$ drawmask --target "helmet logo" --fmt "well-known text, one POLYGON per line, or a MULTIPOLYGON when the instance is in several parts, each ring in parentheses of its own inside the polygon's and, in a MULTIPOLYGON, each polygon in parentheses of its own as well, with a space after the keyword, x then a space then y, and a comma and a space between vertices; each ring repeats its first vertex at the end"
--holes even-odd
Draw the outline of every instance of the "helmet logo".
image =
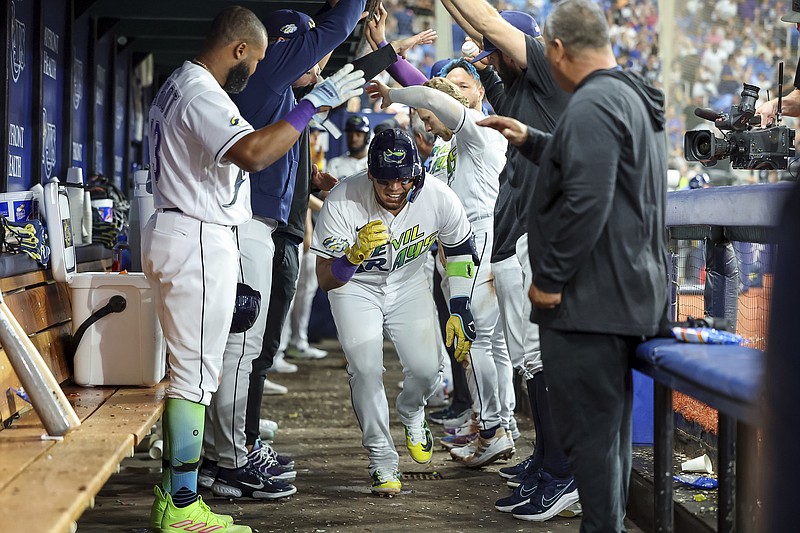
POLYGON ((292 23, 285 25, 280 29, 281 33, 286 34, 291 34, 297 31, 297 29, 298 29, 296 25, 292 23))
POLYGON ((406 151, 401 149, 401 150, 386 149, 383 154, 383 158, 385 162, 392 164, 401 164, 406 156, 406 151))

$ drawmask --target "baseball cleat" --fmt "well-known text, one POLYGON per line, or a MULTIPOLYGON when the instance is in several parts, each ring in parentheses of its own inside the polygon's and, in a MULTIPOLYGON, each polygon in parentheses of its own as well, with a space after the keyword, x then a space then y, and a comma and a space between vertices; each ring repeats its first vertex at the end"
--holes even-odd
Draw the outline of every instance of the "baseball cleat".
POLYGON ((411 456, 414 461, 421 464, 426 464, 430 462, 432 458, 433 440, 432 434, 426 421, 423 421, 421 425, 415 426, 405 426, 406 445, 411 456))
POLYGON ((466 458, 474 454, 477 448, 471 445, 467 445, 462 447, 458 447, 450 449, 450 454, 452 459, 456 461, 462 461, 466 458))
POLYGON ((372 484, 371 490, 373 494, 391 496, 400 493, 402 486, 400 479, 400 473, 395 469, 384 469, 380 468, 371 474, 372 484))
POLYGON ((476 468, 488 465, 511 453, 513 449, 513 443, 501 426, 498 426, 491 437, 485 438, 479 435, 474 444, 476 448, 476 452, 472 455, 464 459, 464 464, 472 468, 476 468))
POLYGON ((499 471, 500 478, 501 477, 508 480, 522 474, 524 475, 525 472, 533 461, 533 454, 532 454, 519 463, 515 465, 501 468, 499 471))
POLYGON ((512 512, 517 508, 529 503, 531 498, 535 493, 539 485, 541 471, 526 475, 515 489, 512 495, 497 500, 494 507, 501 512, 512 512))
POLYGON ((261 442, 257 440, 254 446, 247 456, 250 465, 260 473, 262 477, 275 479, 287 482, 291 482, 296 479, 297 473, 290 467, 280 465, 277 460, 261 442))
POLYGON ((213 461, 203 457, 198 473, 197 483, 200 488, 210 489, 216 478, 219 468, 216 461, 213 461))
MULTIPOLYGON (((457 411, 451 406, 441 410, 433 412, 428 415, 428 419, 433 423, 438 424, 443 424, 445 420, 456 419, 467 413, 471 416, 472 411, 469 409, 462 411, 457 411)), ((457 426, 461 424, 457 424, 457 426)))
POLYGON ((156 486, 155 493, 156 499, 151 510, 150 521, 150 528, 155 531, 165 533, 189 531, 196 531, 204 527, 219 533, 251 533, 251 527, 233 524, 233 517, 226 515, 220 515, 213 513, 200 496, 194 503, 184 508, 175 507, 169 494, 162 491, 160 487, 156 486))

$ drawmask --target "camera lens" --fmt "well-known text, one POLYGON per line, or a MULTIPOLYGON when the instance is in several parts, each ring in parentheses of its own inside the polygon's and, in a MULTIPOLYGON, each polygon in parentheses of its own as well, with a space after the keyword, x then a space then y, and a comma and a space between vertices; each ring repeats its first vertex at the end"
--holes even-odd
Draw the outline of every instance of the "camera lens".
POLYGON ((702 136, 704 137, 699 137, 696 146, 696 151, 699 156, 707 156, 711 154, 711 149, 710 136, 702 136))

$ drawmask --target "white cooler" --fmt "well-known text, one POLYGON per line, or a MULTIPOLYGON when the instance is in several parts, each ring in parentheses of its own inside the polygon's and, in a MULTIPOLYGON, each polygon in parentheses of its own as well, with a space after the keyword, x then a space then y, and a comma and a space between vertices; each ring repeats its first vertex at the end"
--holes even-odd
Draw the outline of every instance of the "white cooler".
POLYGON ((73 334, 94 313, 108 304, 113 296, 122 296, 125 300, 125 308, 122 312, 109 314, 99 319, 86 329, 77 347, 74 359, 74 381, 80 385, 153 385, 161 381, 165 372, 164 343, 158 323, 151 286, 143 273, 76 273, 69 286, 71 295, 73 334))
POLYGON ((54 280, 68 283, 72 305, 72 329, 74 335, 93 314, 101 312, 115 296, 124 298, 124 309, 120 312, 110 312, 86 327, 77 347, 74 359, 74 381, 80 385, 154 385, 164 378, 166 367, 166 347, 158 321, 154 300, 154 291, 143 273, 120 274, 99 272, 77 273, 75 269, 75 258, 70 231, 70 212, 66 192, 58 186, 58 180, 54 178, 43 187, 51 252, 51 264, 54 280))

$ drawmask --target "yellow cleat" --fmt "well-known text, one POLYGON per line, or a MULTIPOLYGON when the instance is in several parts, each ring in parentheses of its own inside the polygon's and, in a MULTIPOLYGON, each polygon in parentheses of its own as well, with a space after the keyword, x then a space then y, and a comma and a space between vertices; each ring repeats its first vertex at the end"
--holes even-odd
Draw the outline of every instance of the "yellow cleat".
POLYGON ((431 461, 433 453, 433 437, 428 425, 427 421, 423 421, 421 425, 415 427, 405 426, 406 445, 413 460, 418 463, 422 464, 426 464, 431 461))
POLYGON ((371 490, 374 494, 391 496, 400 493, 402 486, 400 479, 400 473, 395 469, 380 469, 380 468, 371 475, 372 482, 372 486, 371 490))
MULTIPOLYGON (((160 486, 156 485, 154 488, 155 498, 154 502, 151 508, 150 519, 150 528, 155 531, 159 530, 161 526, 161 522, 167 506, 168 498, 171 503, 171 495, 164 492, 160 486)), ((216 517, 227 524, 231 524, 234 522, 233 517, 229 515, 215 514, 216 517)), ((197 496, 200 507, 209 512, 211 511, 207 504, 203 501, 201 496, 197 496)))

